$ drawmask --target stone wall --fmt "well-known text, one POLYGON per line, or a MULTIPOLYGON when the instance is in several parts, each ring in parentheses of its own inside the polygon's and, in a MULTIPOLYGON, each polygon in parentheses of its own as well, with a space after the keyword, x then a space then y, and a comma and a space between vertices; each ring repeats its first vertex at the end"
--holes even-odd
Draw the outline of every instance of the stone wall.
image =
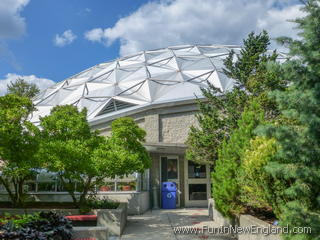
MULTIPOLYGON (((195 116, 196 112, 196 107, 195 103, 190 105, 186 105, 179 107, 171 107, 159 109, 155 109, 137 114, 129 115, 135 120, 139 126, 145 130, 147 134, 146 137, 146 143, 165 143, 180 144, 184 144, 187 139, 188 134, 191 126, 198 126, 197 120, 195 116)), ((106 122, 98 125, 92 129, 98 129, 101 131, 101 135, 110 136, 111 130, 111 126, 110 128, 111 120, 106 122)))
MULTIPOLYGON (((150 207, 150 193, 147 191, 143 191, 141 192, 128 192, 100 193, 97 194, 97 198, 105 198, 111 200, 109 201, 114 201, 127 203, 128 208, 127 211, 129 215, 138 215, 142 214, 147 211, 150 207)), ((36 201, 47 202, 71 202, 72 200, 68 193, 38 193, 34 194, 30 194, 32 198, 36 201)), ((0 194, 0 201, 9 201, 7 194, 0 194)))
POLYGON ((192 125, 197 126, 197 120, 195 116, 195 112, 181 112, 183 113, 179 113, 167 114, 159 115, 159 130, 160 134, 159 138, 160 142, 169 143, 184 143, 187 139, 190 128, 192 125))
POLYGON ((254 227, 253 231, 257 231, 257 233, 254 232, 242 234, 238 234, 238 240, 279 240, 281 239, 280 234, 266 234, 268 230, 272 231, 277 232, 279 233, 280 229, 279 227, 273 226, 257 218, 250 215, 240 215, 240 227, 244 228, 249 227, 254 227), (258 228, 262 230, 260 232, 258 228))
POLYGON ((214 198, 213 200, 212 198, 208 200, 208 211, 210 220, 214 221, 215 226, 218 227, 226 226, 235 225, 234 221, 223 216, 221 214, 215 207, 215 205, 214 198))

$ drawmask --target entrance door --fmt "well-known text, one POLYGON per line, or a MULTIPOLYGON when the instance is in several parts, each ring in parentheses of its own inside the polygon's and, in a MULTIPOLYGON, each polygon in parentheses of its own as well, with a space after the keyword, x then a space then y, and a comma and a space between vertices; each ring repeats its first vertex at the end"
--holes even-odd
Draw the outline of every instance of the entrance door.
MULTIPOLYGON (((162 156, 160 160, 161 161, 160 174, 161 178, 161 182, 175 182, 177 186, 178 190, 179 188, 179 164, 178 157, 176 156, 162 156)), ((177 198, 176 205, 178 208, 180 205, 180 198, 179 194, 177 194, 177 198)), ((161 195, 161 188, 160 190, 160 197, 161 195)))
POLYGON ((210 170, 209 165, 200 165, 195 163, 191 161, 186 160, 185 169, 185 175, 186 179, 185 184, 185 202, 187 207, 203 207, 207 206, 208 202, 208 198, 210 197, 210 170))

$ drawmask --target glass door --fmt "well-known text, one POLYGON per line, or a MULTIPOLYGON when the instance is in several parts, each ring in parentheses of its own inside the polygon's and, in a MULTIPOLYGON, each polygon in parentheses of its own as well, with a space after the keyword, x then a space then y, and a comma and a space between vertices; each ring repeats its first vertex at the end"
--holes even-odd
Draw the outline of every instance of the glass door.
MULTIPOLYGON (((179 189, 179 164, 178 157, 176 156, 162 156, 160 160, 161 164, 160 170, 161 182, 175 182, 177 186, 177 189, 179 189)), ((178 208, 180 205, 180 197, 178 192, 177 194, 177 199, 176 204, 178 208)), ((160 190, 160 196, 161 194, 161 188, 160 190)))
POLYGON ((186 207, 207 206, 208 202, 208 198, 210 197, 210 170, 208 165, 200 165, 191 161, 186 161, 185 168, 185 174, 186 178, 185 185, 185 197, 186 207))

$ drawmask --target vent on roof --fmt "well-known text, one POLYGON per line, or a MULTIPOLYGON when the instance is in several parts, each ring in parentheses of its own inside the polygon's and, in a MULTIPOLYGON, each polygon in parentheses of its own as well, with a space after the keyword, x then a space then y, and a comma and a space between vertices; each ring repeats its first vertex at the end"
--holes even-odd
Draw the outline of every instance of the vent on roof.
POLYGON ((100 112, 97 116, 103 115, 109 113, 121 110, 127 108, 129 108, 137 105, 130 103, 117 100, 112 99, 100 112))

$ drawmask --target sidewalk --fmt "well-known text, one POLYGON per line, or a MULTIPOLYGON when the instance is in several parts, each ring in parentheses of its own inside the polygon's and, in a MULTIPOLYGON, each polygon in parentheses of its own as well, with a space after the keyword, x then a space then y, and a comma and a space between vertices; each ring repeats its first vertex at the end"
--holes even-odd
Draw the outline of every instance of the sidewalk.
POLYGON ((190 209, 159 210, 149 211, 143 215, 131 216, 128 219, 127 225, 123 234, 120 240, 181 240, 202 239, 225 240, 234 240, 229 236, 220 236, 207 233, 202 233, 202 226, 217 227, 220 226, 214 226, 214 223, 208 219, 208 213, 207 209, 196 209, 188 208, 190 209), (193 233, 185 234, 174 234, 174 227, 184 227, 182 226, 199 228, 199 232, 197 234, 193 233))

